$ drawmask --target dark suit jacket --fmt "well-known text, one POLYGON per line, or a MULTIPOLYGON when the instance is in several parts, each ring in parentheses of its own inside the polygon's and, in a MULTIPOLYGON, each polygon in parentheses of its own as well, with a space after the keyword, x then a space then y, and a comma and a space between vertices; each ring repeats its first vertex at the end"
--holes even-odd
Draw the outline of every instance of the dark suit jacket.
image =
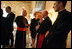
POLYGON ((13 29, 13 24, 15 16, 15 14, 11 12, 11 13, 8 14, 6 19, 6 23, 7 25, 8 31, 12 32, 14 28, 13 29))
POLYGON ((0 21, 1 25, 1 44, 8 44, 10 42, 8 42, 11 35, 11 38, 14 38, 12 37, 13 33, 12 35, 13 27, 13 23, 15 16, 15 14, 11 12, 11 13, 8 14, 6 18, 2 17, 1 18, 1 23, 0 21))
POLYGON ((52 23, 49 17, 46 17, 46 18, 40 25, 39 29, 36 31, 40 34, 44 34, 49 30, 52 25, 52 23))
POLYGON ((1 17, 0 22, 1 30, 0 34, 1 32, 0 36, 1 34, 1 44, 5 45, 3 44, 7 43, 5 42, 6 40, 4 39, 7 39, 8 34, 7 36, 7 32, 6 28, 7 30, 6 25, 5 19, 6 20, 4 17, 1 17))
POLYGON ((51 28, 50 31, 49 35, 47 37, 49 41, 48 43, 48 47, 51 48, 62 48, 66 47, 66 40, 69 32, 71 28, 71 13, 65 10, 64 10, 60 12, 59 13, 58 18, 57 19, 51 28))

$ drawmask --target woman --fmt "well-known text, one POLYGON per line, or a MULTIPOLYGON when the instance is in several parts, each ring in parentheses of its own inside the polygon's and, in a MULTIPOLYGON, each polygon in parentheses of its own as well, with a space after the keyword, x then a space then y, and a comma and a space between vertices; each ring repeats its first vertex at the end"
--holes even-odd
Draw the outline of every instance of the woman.
POLYGON ((17 25, 17 27, 16 38, 15 47, 18 48, 26 48, 26 29, 28 26, 28 22, 26 18, 25 17, 27 14, 26 10, 23 10, 22 16, 18 16, 15 21, 17 25))
POLYGON ((36 33, 37 35, 36 29, 35 29, 38 24, 40 24, 42 19, 40 19, 40 13, 42 12, 35 12, 34 14, 35 18, 31 20, 31 24, 30 28, 32 40, 32 47, 35 48, 35 43, 36 33))

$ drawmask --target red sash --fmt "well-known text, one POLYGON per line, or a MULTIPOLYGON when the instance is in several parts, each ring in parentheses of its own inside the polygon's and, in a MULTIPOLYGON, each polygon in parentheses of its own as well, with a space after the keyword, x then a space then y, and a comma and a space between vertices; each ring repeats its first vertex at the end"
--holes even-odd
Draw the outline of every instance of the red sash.
POLYGON ((45 36, 43 35, 45 34, 40 34, 39 36, 37 48, 42 48, 43 41, 45 36))
MULTIPOLYGON (((26 28, 23 28, 17 27, 17 30, 20 31, 26 31, 26 28)), ((22 44, 22 48, 24 48, 24 32, 23 34, 23 39, 22 44)))
POLYGON ((23 28, 17 27, 17 30, 22 31, 26 31, 26 28, 23 28))

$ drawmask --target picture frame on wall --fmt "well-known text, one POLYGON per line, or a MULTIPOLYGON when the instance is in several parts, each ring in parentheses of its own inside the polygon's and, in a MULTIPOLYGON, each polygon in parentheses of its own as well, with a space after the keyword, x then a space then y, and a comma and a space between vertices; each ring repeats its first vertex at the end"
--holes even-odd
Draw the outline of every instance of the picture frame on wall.
POLYGON ((37 11, 41 11, 45 9, 46 1, 36 1, 35 10, 37 11))

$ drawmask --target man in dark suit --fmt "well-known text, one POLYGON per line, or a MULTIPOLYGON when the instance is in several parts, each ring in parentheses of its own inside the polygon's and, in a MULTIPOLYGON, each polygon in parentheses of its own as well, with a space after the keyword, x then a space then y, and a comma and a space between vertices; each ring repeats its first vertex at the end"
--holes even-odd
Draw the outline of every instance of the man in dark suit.
POLYGON ((53 9, 54 7, 55 12, 58 12, 58 16, 56 20, 53 25, 48 32, 47 31, 46 37, 48 40, 47 48, 66 48, 66 42, 68 34, 71 29, 71 13, 66 10, 65 8, 67 1, 56 1, 54 4, 53 9))
POLYGON ((45 35, 48 30, 49 30, 52 25, 52 23, 49 17, 48 16, 48 11, 44 11, 42 14, 44 19, 42 23, 38 24, 36 27, 36 29, 38 33, 37 40, 37 44, 36 48, 45 48, 46 47, 47 39, 45 39, 45 35))
POLYGON ((5 43, 4 40, 5 36, 4 38, 5 26, 4 27, 5 23, 4 22, 5 18, 3 16, 3 10, 1 8, 1 16, 0 20, 1 28, 1 45, 2 47, 0 48, 3 48, 5 43))
POLYGON ((2 47, 0 48, 5 48, 8 42, 7 42, 9 38, 8 35, 7 26, 6 22, 6 18, 4 17, 3 16, 3 10, 1 8, 1 17, 0 21, 1 27, 1 43, 2 47))
MULTIPOLYGON (((13 12, 11 12, 11 7, 9 6, 6 7, 6 11, 8 13, 7 18, 6 18, 7 30, 8 30, 9 39, 11 39, 11 44, 10 47, 12 47, 13 46, 13 41, 14 41, 13 33, 12 32, 14 28, 13 28, 13 22, 14 22, 15 14, 13 12)), ((10 42, 8 41, 8 42, 10 42)), ((9 43, 8 44, 9 44, 9 43)))

